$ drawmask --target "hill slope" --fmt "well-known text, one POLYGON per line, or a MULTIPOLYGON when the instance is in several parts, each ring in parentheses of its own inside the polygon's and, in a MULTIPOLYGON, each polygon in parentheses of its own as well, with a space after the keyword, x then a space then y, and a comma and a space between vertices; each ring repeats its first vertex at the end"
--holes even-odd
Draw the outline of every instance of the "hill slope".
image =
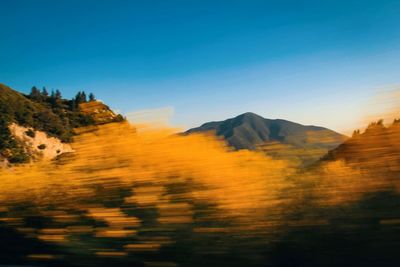
POLYGON ((374 170, 381 169, 381 171, 384 169, 394 171, 400 171, 400 120, 395 120, 390 126, 384 126, 382 120, 370 124, 364 132, 355 131, 352 137, 336 148, 331 150, 322 158, 321 162, 340 160, 342 160, 349 164, 355 165, 363 168, 374 169, 374 170))
POLYGON ((277 119, 273 120, 264 118, 256 114, 248 112, 227 120, 214 122, 209 122, 204 124, 199 127, 188 130, 186 134, 209 132, 213 132, 218 136, 223 137, 230 146, 236 149, 263 150, 268 154, 283 158, 292 157, 303 158, 300 160, 312 161, 319 158, 329 150, 334 148, 346 140, 345 136, 326 128, 314 126, 307 126, 285 120, 277 119))
POLYGON ((0 83, 0 157, 12 163, 27 162, 32 158, 32 148, 27 147, 27 140, 32 139, 30 143, 34 143, 36 132, 40 135, 44 134, 49 137, 58 139, 61 142, 71 142, 74 134, 74 128, 115 121, 123 120, 122 116, 114 114, 106 105, 94 100, 94 96, 91 97, 91 101, 87 102, 85 92, 79 92, 76 97, 70 100, 62 98, 60 91, 52 92, 50 96, 45 89, 41 92, 34 87, 29 95, 24 95, 0 83), (23 134, 24 138, 15 135, 15 127, 28 129, 23 134), (87 109, 86 106, 94 106, 99 108, 93 110, 87 109), (103 115, 98 119, 99 112, 103 115), (14 130, 10 129, 13 124, 14 130))

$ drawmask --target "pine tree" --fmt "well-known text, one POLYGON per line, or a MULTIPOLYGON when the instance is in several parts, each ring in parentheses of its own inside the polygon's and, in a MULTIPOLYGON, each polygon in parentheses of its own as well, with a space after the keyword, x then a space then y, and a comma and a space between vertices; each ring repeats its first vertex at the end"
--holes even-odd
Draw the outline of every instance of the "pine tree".
POLYGON ((79 107, 79 104, 87 102, 86 93, 84 91, 80 91, 76 94, 75 98, 72 99, 72 106, 73 110, 74 110, 79 107))
POLYGON ((47 90, 44 86, 41 93, 41 94, 44 99, 46 99, 49 95, 47 90))
POLYGON ((60 99, 61 101, 62 97, 61 92, 57 89, 55 93, 55 97, 56 99, 60 99))
POLYGON ((62 99, 61 94, 59 90, 54 91, 53 89, 50 96, 50 104, 51 104, 53 108, 61 108, 62 106, 62 99))
POLYGON ((30 98, 35 101, 40 102, 42 101, 42 97, 40 92, 35 85, 31 89, 31 91, 29 95, 30 98))
POLYGON ((87 99, 86 94, 83 90, 81 96, 81 103, 87 102, 87 99))
POLYGON ((89 96, 89 101, 95 101, 96 100, 95 97, 93 93, 90 93, 89 96))

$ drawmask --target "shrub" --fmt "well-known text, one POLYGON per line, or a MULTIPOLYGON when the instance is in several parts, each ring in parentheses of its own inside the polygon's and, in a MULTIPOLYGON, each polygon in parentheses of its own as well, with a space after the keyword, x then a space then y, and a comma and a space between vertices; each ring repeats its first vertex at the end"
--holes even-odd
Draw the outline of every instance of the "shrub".
POLYGON ((119 114, 114 118, 114 122, 121 122, 125 120, 125 118, 120 114, 119 114))
POLYGON ((43 150, 47 147, 46 146, 45 144, 42 144, 38 146, 38 149, 43 150))
POLYGON ((30 129, 26 131, 25 134, 30 137, 34 138, 35 136, 35 131, 31 129, 30 129))

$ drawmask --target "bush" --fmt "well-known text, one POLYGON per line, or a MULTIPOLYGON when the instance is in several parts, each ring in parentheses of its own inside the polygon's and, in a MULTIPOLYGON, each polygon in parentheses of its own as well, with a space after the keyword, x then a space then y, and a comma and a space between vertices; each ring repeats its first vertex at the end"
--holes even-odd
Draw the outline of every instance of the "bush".
POLYGON ((38 146, 38 149, 43 150, 47 147, 46 146, 45 144, 42 144, 38 146))
POLYGON ((120 114, 119 114, 114 118, 114 122, 121 122, 125 120, 125 118, 120 114))
POLYGON ((25 134, 30 137, 34 138, 35 136, 35 131, 31 129, 30 129, 26 131, 25 134))
POLYGON ((10 163, 25 163, 29 162, 30 157, 29 156, 22 148, 17 148, 19 149, 13 149, 12 153, 8 159, 10 163))

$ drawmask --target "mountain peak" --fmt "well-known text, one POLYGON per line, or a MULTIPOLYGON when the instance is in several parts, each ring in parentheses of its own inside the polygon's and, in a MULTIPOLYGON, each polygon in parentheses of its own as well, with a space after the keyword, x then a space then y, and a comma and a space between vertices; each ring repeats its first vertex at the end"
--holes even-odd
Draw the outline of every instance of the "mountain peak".
POLYGON ((231 119, 234 119, 232 120, 249 121, 247 122, 253 121, 257 121, 266 120, 266 119, 259 115, 255 113, 251 112, 248 112, 241 114, 231 119))
POLYGON ((255 113, 251 112, 246 112, 242 114, 241 114, 235 117, 237 118, 241 117, 250 118, 263 118, 263 117, 255 113))
POLYGON ((223 137, 226 141, 228 145, 236 149, 244 149, 255 150, 265 145, 273 143, 278 143, 301 149, 307 147, 320 148, 321 150, 319 154, 315 156, 317 159, 329 150, 336 147, 344 141, 346 137, 333 131, 322 127, 314 126, 308 126, 286 120, 278 119, 267 119, 257 114, 250 112, 246 112, 235 117, 222 121, 209 122, 204 124, 199 127, 190 129, 186 133, 188 134, 198 132, 203 132, 212 131, 218 136, 223 137))

